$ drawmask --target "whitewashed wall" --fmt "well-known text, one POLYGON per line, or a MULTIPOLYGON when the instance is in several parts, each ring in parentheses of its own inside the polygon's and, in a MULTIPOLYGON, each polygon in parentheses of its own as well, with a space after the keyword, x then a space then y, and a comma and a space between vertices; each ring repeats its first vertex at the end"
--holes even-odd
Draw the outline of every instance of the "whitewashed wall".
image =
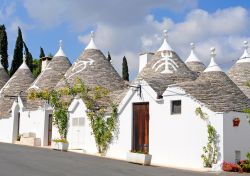
POLYGON ((243 113, 232 112, 228 113, 225 113, 224 116, 224 143, 225 161, 230 162, 235 162, 236 157, 235 155, 235 151, 240 151, 241 155, 241 159, 246 159, 246 155, 250 150, 250 136, 249 138, 250 130, 250 125, 247 120, 246 116, 247 115, 243 113), (240 119, 240 123, 238 127, 233 127, 233 119, 237 117, 241 118, 240 119))
MULTIPOLYGON (((205 122, 195 115, 195 108, 202 106, 197 102, 196 102, 189 97, 181 95, 176 95, 166 92, 164 96, 164 103, 158 103, 152 98, 157 96, 152 93, 152 89, 148 86, 144 86, 142 90, 142 100, 136 93, 119 116, 120 122, 120 132, 118 140, 112 145, 107 155, 115 158, 126 159, 126 153, 131 149, 132 129, 132 102, 149 102, 149 112, 150 116, 149 127, 149 153, 152 154, 152 164, 161 165, 168 165, 186 167, 199 168, 203 166, 201 155, 203 153, 202 148, 206 145, 207 139, 207 131, 206 122, 205 122), (182 100, 182 114, 178 115, 171 115, 170 108, 170 104, 171 100, 182 100)), ((209 114, 211 118, 211 122, 216 128, 222 138, 222 122, 223 124, 222 114, 217 114, 212 112, 206 108, 202 107, 203 111, 209 114)), ((182 94, 185 92, 172 88, 171 91, 182 94)), ((220 150, 221 154, 224 151, 220 150)))

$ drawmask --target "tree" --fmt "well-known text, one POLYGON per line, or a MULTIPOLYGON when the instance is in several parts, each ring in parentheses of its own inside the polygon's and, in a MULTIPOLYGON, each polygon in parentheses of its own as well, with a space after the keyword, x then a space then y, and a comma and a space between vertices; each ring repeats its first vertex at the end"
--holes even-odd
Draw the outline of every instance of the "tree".
POLYGON ((127 61, 126 57, 124 55, 123 59, 122 68, 122 78, 127 81, 129 81, 129 73, 127 61))
POLYGON ((25 42, 23 42, 26 55, 26 63, 27 65, 31 71, 32 73, 33 69, 33 58, 31 53, 30 53, 28 48, 25 42))
POLYGON ((39 58, 45 57, 45 55, 44 51, 42 47, 40 47, 40 53, 39 58))
POLYGON ((33 68, 32 72, 35 78, 41 73, 41 60, 39 59, 33 59, 33 68))
POLYGON ((4 25, 0 25, 0 54, 2 57, 2 58, 1 62, 6 71, 8 71, 8 65, 9 67, 8 62, 8 43, 6 30, 4 25))
POLYGON ((14 50, 14 54, 11 67, 10 72, 10 76, 12 76, 16 71, 22 63, 23 61, 22 62, 23 52, 23 42, 22 33, 20 27, 18 27, 18 35, 16 41, 15 49, 14 50))
POLYGON ((108 58, 107 56, 108 61, 111 61, 112 60, 111 57, 109 50, 108 52, 108 58))

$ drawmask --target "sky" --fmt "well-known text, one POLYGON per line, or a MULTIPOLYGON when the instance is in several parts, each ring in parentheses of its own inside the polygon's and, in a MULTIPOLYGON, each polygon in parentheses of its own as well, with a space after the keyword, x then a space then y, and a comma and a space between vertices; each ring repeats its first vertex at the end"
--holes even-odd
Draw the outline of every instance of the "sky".
POLYGON ((9 0, 0 0, 0 24, 6 25, 9 45, 8 50, 10 63, 12 59, 17 35, 17 29, 19 25, 23 33, 23 37, 28 47, 34 58, 39 58, 40 47, 42 47, 47 55, 50 53, 55 54, 59 46, 59 40, 63 40, 64 45, 63 49, 66 54, 72 63, 75 61, 82 52, 89 41, 91 30, 95 31, 95 42, 105 55, 109 52, 111 53, 112 63, 119 73, 121 73, 122 57, 126 56, 129 65, 130 79, 132 79, 138 74, 139 54, 147 52, 155 52, 160 46, 162 42, 164 29, 168 29, 168 42, 184 62, 190 53, 190 43, 194 42, 196 46, 196 51, 197 55, 204 64, 208 65, 210 60, 210 47, 216 47, 216 61, 226 72, 243 53, 243 40, 250 41, 250 0, 132 0, 108 0, 104 1, 96 0, 9 0))

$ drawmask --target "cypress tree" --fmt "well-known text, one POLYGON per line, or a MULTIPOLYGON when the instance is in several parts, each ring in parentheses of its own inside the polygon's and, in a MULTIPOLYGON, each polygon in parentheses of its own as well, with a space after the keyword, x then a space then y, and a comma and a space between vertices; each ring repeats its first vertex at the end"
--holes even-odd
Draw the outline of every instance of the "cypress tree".
POLYGON ((2 60, 1 62, 6 71, 8 72, 8 65, 9 67, 8 62, 8 42, 6 30, 5 25, 0 25, 0 55, 2 56, 2 60))
POLYGON ((10 71, 10 76, 12 76, 16 71, 22 63, 23 51, 23 42, 22 33, 20 27, 18 27, 18 34, 15 47, 14 52, 12 63, 10 71))
POLYGON ((122 65, 122 78, 127 81, 129 81, 129 73, 127 61, 126 57, 124 55, 122 65))
POLYGON ((107 56, 108 61, 111 61, 112 60, 111 57, 109 50, 108 52, 108 58, 107 56))
POLYGON ((45 57, 45 55, 44 51, 42 47, 40 47, 40 53, 39 58, 45 57))
POLYGON ((33 58, 31 53, 30 53, 28 48, 25 42, 23 42, 26 55, 26 63, 27 65, 31 71, 32 73, 33 69, 33 58))

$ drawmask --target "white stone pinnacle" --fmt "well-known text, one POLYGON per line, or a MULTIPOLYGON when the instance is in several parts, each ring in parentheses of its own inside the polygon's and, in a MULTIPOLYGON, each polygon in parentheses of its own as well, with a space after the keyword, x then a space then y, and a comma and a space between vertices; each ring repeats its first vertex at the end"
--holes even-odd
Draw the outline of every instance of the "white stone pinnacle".
POLYGON ((249 49, 248 42, 249 41, 244 41, 243 44, 244 42, 244 47, 243 45, 244 51, 242 55, 236 63, 241 63, 250 62, 250 54, 248 52, 248 47, 249 49))
POLYGON ((215 49, 213 46, 210 50, 211 52, 210 56, 211 54, 211 59, 210 63, 206 69, 205 68, 204 72, 217 72, 215 71, 219 72, 223 72, 221 68, 219 67, 215 61, 215 55, 216 57, 215 49))
POLYGON ((164 35, 164 39, 163 43, 159 49, 157 50, 160 51, 173 51, 173 50, 169 44, 168 44, 167 40, 168 34, 167 35, 168 31, 166 30, 163 31, 164 35))
POLYGON ((62 47, 63 49, 63 41, 61 40, 59 40, 59 49, 55 55, 54 57, 57 57, 61 56, 66 57, 66 55, 63 50, 62 47))
POLYGON ((27 60, 26 55, 26 53, 24 51, 23 56, 23 62, 21 66, 20 65, 19 69, 29 69, 26 63, 26 58, 27 60))
POLYGON ((186 60, 185 63, 192 62, 200 62, 201 63, 200 59, 197 57, 194 50, 195 50, 195 44, 194 43, 190 43, 191 49, 190 55, 189 56, 186 60))
POLYGON ((3 68, 1 61, 2 61, 2 55, 0 55, 0 69, 3 68))
POLYGON ((91 36, 89 44, 86 46, 85 50, 90 49, 98 49, 95 44, 94 41, 94 36, 95 38, 94 33, 94 31, 91 31, 90 38, 91 36))

